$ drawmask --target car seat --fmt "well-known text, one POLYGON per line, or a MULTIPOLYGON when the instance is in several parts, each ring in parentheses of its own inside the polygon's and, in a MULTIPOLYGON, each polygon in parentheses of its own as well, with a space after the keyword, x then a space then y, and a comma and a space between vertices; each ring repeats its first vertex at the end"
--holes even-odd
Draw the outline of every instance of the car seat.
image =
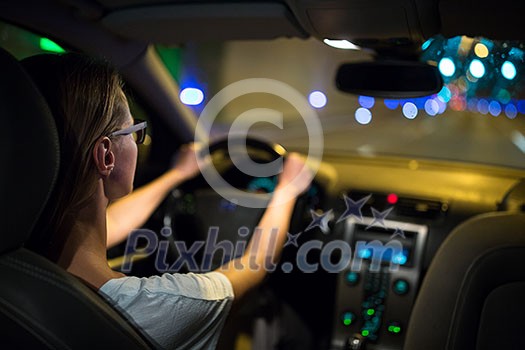
POLYGON ((425 277, 415 303, 410 320, 405 341, 405 350, 424 350, 445 349, 449 350, 486 349, 525 349, 525 337, 522 332, 525 328, 525 213, 496 212, 477 216, 460 225, 452 232, 439 249, 434 258, 425 277))
POLYGON ((0 49, 0 113, 3 136, 0 142, 0 159, 2 166, 0 173, 0 182, 2 206, 0 211, 2 227, 0 233, 0 348, 43 349, 90 349, 101 348, 150 349, 153 345, 95 292, 52 262, 24 248, 24 244, 32 232, 40 214, 48 199, 59 169, 59 147, 57 134, 53 118, 42 96, 18 62, 4 50, 0 49))

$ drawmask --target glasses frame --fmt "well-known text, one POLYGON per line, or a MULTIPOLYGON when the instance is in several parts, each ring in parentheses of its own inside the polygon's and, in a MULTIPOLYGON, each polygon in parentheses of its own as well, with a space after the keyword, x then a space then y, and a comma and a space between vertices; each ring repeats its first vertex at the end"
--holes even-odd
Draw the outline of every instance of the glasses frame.
POLYGON ((146 135, 147 122, 142 120, 136 119, 133 125, 129 127, 124 129, 118 130, 109 134, 109 137, 128 135, 142 130, 144 131, 140 134, 140 138, 138 138, 134 141, 138 144, 142 144, 144 142, 146 135))

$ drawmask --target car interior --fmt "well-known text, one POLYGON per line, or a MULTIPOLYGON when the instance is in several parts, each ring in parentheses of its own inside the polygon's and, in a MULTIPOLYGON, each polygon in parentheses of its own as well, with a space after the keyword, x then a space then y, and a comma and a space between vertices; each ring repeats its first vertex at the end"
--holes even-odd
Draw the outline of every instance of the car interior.
MULTIPOLYGON (((179 146, 195 140, 207 143, 213 164, 225 184, 241 192, 239 202, 274 192, 278 175, 249 175, 236 166, 228 134, 242 117, 251 122, 249 132, 239 143, 254 161, 263 164, 286 156, 287 152, 322 153, 313 183, 296 203, 289 230, 298 240, 286 245, 274 271, 231 312, 222 332, 217 349, 368 349, 372 350, 469 349, 525 349, 525 301, 525 101, 525 29, 520 25, 525 3, 510 1, 395 0, 370 2, 359 0, 272 0, 250 1, 158 0, 7 0, 0 2, 0 108, 3 126, 1 188, 3 227, 0 242, 0 347, 13 349, 156 348, 156 344, 90 288, 52 262, 23 247, 29 236, 42 229, 37 223, 55 183, 60 163, 58 133, 48 106, 18 60, 40 53, 80 52, 110 61, 122 75, 134 118, 148 120, 148 135, 139 150, 135 189, 169 170, 179 146), (306 113, 280 89, 274 82, 286 83, 306 106, 306 113), (339 266, 346 254, 343 243, 359 258, 359 266, 339 266), (212 103, 222 104, 211 124, 203 127, 212 103), (226 88, 248 81, 249 87, 225 98, 226 88), (315 241, 318 246, 303 256, 300 249, 315 241), (401 245, 400 250, 388 250, 392 241, 401 245), (279 111, 281 122, 275 124, 273 111, 279 111), (372 269, 377 252, 380 265, 372 269), (304 117, 315 111, 315 120, 304 117), (384 248, 369 249, 375 242, 384 248)), ((168 248, 164 258, 172 273, 189 272, 191 267, 176 263, 182 255, 175 242, 193 243, 206 240, 210 227, 219 227, 219 238, 240 245, 251 237, 239 229, 255 230, 265 206, 243 206, 212 186, 208 177, 200 175, 172 190, 142 228, 152 231, 168 248), (172 234, 168 237, 160 233, 168 227, 172 234)), ((107 250, 111 267, 137 277, 159 275, 155 254, 124 243, 107 250)), ((213 256, 212 268, 220 267, 222 256, 213 256)))

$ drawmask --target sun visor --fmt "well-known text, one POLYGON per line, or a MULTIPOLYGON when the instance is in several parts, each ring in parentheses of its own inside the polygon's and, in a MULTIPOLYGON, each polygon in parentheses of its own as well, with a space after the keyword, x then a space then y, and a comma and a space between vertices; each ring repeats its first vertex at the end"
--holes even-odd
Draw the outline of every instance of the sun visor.
POLYGON ((177 44, 190 41, 243 40, 271 39, 281 37, 300 37, 305 38, 309 36, 299 25, 292 14, 284 4, 272 3, 260 3, 210 4, 198 3, 200 4, 174 5, 164 5, 136 7, 112 11, 102 19, 102 24, 108 29, 122 37, 149 42, 165 44, 177 44))

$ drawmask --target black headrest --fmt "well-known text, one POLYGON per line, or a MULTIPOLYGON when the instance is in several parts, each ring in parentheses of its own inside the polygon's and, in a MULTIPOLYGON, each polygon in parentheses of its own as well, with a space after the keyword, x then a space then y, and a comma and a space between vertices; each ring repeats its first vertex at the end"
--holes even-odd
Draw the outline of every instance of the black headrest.
POLYGON ((4 50, 0 49, 0 116, 1 120, 0 153, 0 163, 2 168, 0 172, 0 199, 2 203, 0 209, 0 253, 15 249, 23 245, 30 235, 41 212, 49 197, 57 176, 59 165, 59 146, 56 128, 52 115, 45 101, 29 77, 16 60, 4 50))

